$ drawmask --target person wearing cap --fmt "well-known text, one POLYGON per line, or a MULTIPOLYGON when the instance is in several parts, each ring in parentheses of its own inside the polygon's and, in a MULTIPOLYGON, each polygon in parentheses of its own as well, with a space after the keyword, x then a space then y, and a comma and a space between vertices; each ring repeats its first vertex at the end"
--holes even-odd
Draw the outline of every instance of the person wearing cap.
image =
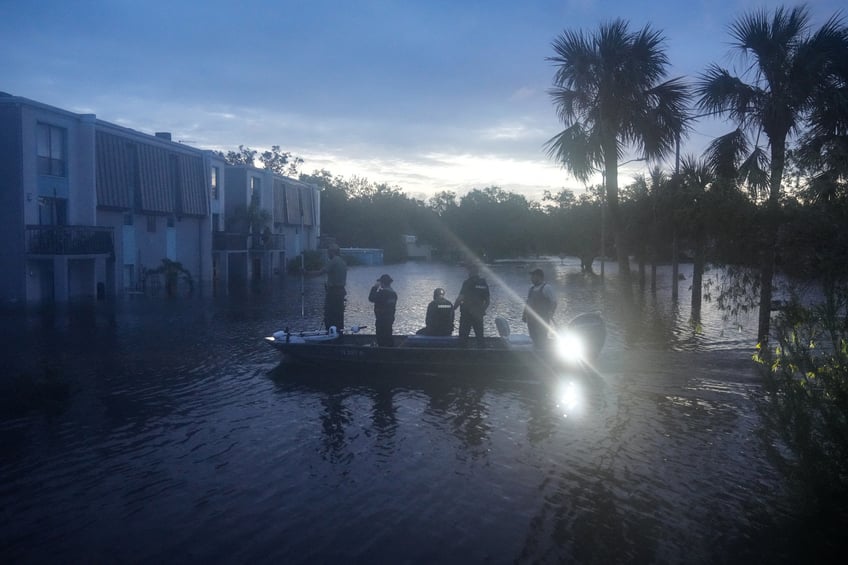
POLYGON ((522 320, 527 324, 529 333, 535 348, 542 349, 548 345, 548 334, 552 324, 553 316, 557 306, 557 300, 551 287, 544 280, 544 272, 538 268, 531 271, 531 286, 528 292, 522 320))
POLYGON ((417 332, 418 335, 433 336, 450 336, 453 332, 455 316, 452 303, 445 298, 445 290, 441 288, 436 288, 433 293, 433 299, 428 306, 425 321, 425 327, 417 332))
POLYGON ((392 328, 395 316, 396 306, 398 298, 396 292, 390 287, 393 280, 388 274, 383 274, 371 289, 369 295, 369 301, 374 303, 375 323, 377 342, 378 346, 384 346, 389 347, 394 346, 392 328))
POLYGON ((469 276, 463 283, 459 294, 454 302, 454 309, 460 308, 459 335, 461 343, 465 346, 471 330, 473 328, 479 347, 485 347, 485 343, 483 331, 483 318, 490 301, 490 293, 488 285, 485 279, 479 275, 479 265, 473 261, 467 264, 469 276))
POLYGON ((344 260, 340 255, 340 247, 336 244, 331 244, 327 250, 329 261, 320 272, 326 274, 325 293, 324 323, 327 330, 333 325, 340 331, 344 329, 344 311, 345 307, 347 266, 344 260))

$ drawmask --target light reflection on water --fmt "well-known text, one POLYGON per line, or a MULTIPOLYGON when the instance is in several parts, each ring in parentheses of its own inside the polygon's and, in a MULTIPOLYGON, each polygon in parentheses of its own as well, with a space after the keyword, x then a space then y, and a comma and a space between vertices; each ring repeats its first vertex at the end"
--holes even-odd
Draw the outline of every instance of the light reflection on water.
MULTIPOLYGON (((637 317, 625 317, 610 286, 579 274, 578 263, 553 261, 544 265, 561 298, 560 321, 586 311, 601 310, 609 321, 610 338, 593 376, 566 374, 545 383, 521 375, 457 376, 445 379, 414 375, 305 372, 282 367, 260 338, 286 325, 308 330, 321 326, 321 280, 306 279, 302 319, 299 278, 227 297, 170 300, 143 297, 73 313, 4 318, 5 359, 13 372, 54 373, 69 389, 55 404, 5 405, 0 427, 0 496, 7 520, 0 536, 0 554, 19 561, 69 561, 452 562, 507 561, 658 562, 711 562, 760 553, 783 509, 779 481, 753 436, 757 421, 748 397, 758 388, 750 360, 752 330, 744 324, 741 334, 706 304, 699 334, 688 323, 684 287, 679 308, 667 307, 668 283, 637 298, 637 317)), ((366 290, 383 271, 391 273, 401 299, 396 329, 403 334, 420 328, 433 287, 442 286, 453 300, 465 273, 458 267, 413 265, 351 268, 347 325, 373 322, 366 290)), ((493 317, 502 314, 517 332, 529 269, 521 264, 495 267, 490 278, 494 302, 485 329, 495 334, 493 317)))

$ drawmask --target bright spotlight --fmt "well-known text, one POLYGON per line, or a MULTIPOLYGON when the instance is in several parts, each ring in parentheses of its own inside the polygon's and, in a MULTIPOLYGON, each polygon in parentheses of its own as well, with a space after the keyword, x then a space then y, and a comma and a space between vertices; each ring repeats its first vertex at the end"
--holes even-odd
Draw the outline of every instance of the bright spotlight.
POLYGON ((566 332, 557 336, 556 345, 559 356, 566 361, 574 363, 582 361, 585 355, 585 346, 582 339, 574 332, 566 332))

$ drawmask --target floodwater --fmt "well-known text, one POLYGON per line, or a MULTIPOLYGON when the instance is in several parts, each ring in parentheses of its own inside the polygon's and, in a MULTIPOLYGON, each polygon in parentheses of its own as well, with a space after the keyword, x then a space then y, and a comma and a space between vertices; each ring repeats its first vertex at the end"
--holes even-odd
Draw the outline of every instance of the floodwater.
MULTIPOLYGON (((145 296, 48 313, 4 315, 4 398, 0 415, 0 557, 4 562, 451 563, 709 563, 790 560, 791 544, 783 535, 784 519, 791 515, 780 477, 769 464, 755 434, 758 421, 750 398, 759 390, 752 361, 756 317, 725 321, 710 302, 705 304, 700 325, 689 321, 687 267, 677 306, 670 304, 670 269, 661 268, 657 293, 636 291, 635 308, 622 308, 616 294, 615 267, 608 264, 606 282, 580 274, 578 261, 541 261, 560 298, 559 322, 585 311, 602 311, 610 334, 593 378, 569 374, 545 383, 516 374, 470 379, 394 374, 363 375, 294 371, 278 366, 278 354, 261 339, 279 328, 316 329, 321 323, 322 280, 291 277, 229 296, 168 298, 145 296)), ((392 274, 399 297, 396 334, 420 328, 433 288, 443 286, 452 301, 465 275, 459 266, 408 264, 349 269, 347 325, 374 325, 367 289, 383 271, 392 274)), ((531 264, 495 265, 488 276, 494 298, 485 329, 494 335, 494 316, 504 316, 517 333, 531 264)))

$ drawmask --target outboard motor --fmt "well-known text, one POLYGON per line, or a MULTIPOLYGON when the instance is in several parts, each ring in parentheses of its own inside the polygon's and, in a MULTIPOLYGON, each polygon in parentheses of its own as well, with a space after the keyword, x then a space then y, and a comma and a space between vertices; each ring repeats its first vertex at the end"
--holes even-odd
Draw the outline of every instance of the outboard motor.
POLYGON ((509 337, 510 333, 510 328, 508 322, 504 318, 500 317, 495 317, 495 323, 499 336, 505 339, 509 337))
POLYGON ((606 336, 606 329, 605 322, 599 312, 579 314, 569 322, 569 328, 581 336, 585 345, 585 352, 588 359, 593 360, 597 358, 605 342, 606 336))

